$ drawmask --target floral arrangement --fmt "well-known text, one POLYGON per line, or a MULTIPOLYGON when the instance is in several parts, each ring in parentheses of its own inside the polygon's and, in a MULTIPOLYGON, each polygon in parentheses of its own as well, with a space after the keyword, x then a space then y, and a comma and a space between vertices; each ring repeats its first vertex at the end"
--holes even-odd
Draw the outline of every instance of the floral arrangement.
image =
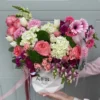
POLYGON ((38 74, 40 70, 50 71, 52 72, 54 77, 56 77, 58 75, 62 78, 62 82, 63 84, 66 80, 69 84, 70 83, 77 78, 78 73, 77 69, 78 69, 80 64, 80 60, 88 55, 88 50, 94 46, 96 47, 95 43, 95 39, 98 40, 97 35, 96 37, 95 31, 92 25, 88 25, 88 22, 84 19, 82 18, 78 20, 76 20, 71 16, 66 17, 65 20, 61 20, 57 19, 54 20, 54 23, 49 22, 45 23, 42 23, 40 20, 32 18, 32 16, 31 12, 27 9, 23 8, 24 7, 12 6, 15 8, 20 11, 18 12, 20 13, 13 15, 11 15, 7 17, 6 22, 8 28, 7 31, 6 38, 10 43, 11 47, 12 46, 9 50, 14 53, 13 62, 15 62, 17 66, 17 68, 22 68, 24 64, 29 70, 31 75, 33 76, 40 75, 38 74))

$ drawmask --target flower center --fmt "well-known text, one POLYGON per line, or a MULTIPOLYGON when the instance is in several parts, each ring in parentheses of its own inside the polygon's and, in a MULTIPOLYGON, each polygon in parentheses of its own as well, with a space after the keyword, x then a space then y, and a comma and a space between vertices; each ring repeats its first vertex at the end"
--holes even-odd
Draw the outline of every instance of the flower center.
POLYGON ((77 29, 77 25, 76 26, 75 24, 74 29, 77 29))
POLYGON ((39 45, 42 47, 40 48, 45 48, 45 45, 43 44, 39 45))

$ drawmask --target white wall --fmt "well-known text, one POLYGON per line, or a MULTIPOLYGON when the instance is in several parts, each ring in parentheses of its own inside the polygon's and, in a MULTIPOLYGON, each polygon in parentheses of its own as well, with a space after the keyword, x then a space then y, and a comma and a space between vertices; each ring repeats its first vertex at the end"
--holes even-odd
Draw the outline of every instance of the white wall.
MULTIPOLYGON (((39 19, 43 21, 51 21, 56 18, 64 19, 65 17, 70 15, 77 19, 81 18, 82 17, 88 20, 89 23, 94 25, 95 29, 96 29, 96 33, 98 33, 98 37, 100 37, 100 0, 50 0, 26 0, 0 0, 1 1, 0 4, 0 95, 6 92, 20 79, 21 75, 21 71, 17 69, 15 69, 15 66, 11 61, 12 54, 8 52, 9 44, 5 39, 6 29, 5 20, 8 15, 16 13, 16 11, 10 6, 15 5, 20 5, 26 7, 27 7, 32 11, 33 17, 39 19)), ((74 86, 74 82, 72 85, 69 85, 65 84, 65 88, 62 90, 69 94, 72 95, 83 98, 83 97, 87 97, 91 99, 92 100, 98 100, 98 99, 100 96, 100 76, 95 76, 84 79, 81 79, 77 87, 74 86)), ((24 89, 23 85, 20 89, 19 89, 12 95, 6 99, 4 100, 25 100, 24 89)), ((90 51, 89 56, 89 61, 90 61, 100 56, 100 42, 97 42, 97 47, 99 48, 95 49, 95 48, 90 51)), ((31 96, 32 100, 49 100, 46 98, 44 98, 35 93, 31 87, 31 96)))

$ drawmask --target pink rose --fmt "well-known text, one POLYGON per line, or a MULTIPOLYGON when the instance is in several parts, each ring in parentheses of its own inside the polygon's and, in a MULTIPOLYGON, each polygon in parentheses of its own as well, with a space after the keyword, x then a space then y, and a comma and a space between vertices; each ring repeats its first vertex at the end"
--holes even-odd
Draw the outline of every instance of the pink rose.
POLYGON ((40 27, 41 23, 41 21, 36 19, 31 19, 33 20, 30 20, 28 24, 28 28, 30 29, 30 28, 35 26, 40 27))
POLYGON ((92 48, 93 47, 95 43, 94 44, 94 39, 91 39, 86 42, 86 46, 89 48, 92 48))
POLYGON ((74 19, 72 16, 67 16, 69 17, 66 17, 65 21, 71 23, 75 20, 74 19))
POLYGON ((41 69, 42 68, 40 64, 36 63, 34 63, 34 68, 37 69, 41 69))
POLYGON ((9 25, 9 27, 13 25, 13 24, 17 19, 15 15, 10 15, 12 16, 8 16, 6 19, 6 23, 8 27, 9 25))
POLYGON ((15 33, 16 29, 14 26, 9 26, 11 27, 8 27, 7 31, 7 35, 14 36, 14 31, 15 33))
POLYGON ((81 53, 81 48, 78 46, 74 46, 76 47, 72 48, 72 50, 69 54, 69 59, 71 60, 76 59, 80 59, 81 53))
POLYGON ((17 19, 13 24, 13 25, 17 30, 20 26, 21 28, 21 24, 19 19, 17 19))
POLYGON ((23 50, 26 51, 30 48, 30 46, 27 42, 24 46, 23 50))
POLYGON ((16 57, 20 56, 23 50, 22 49, 20 46, 17 46, 15 47, 13 52, 16 57))
POLYGON ((44 65, 44 69, 47 71, 50 71, 51 67, 52 66, 48 63, 45 67, 44 65))
POLYGON ((41 55, 44 56, 49 56, 51 50, 50 49, 50 44, 48 42, 41 40, 42 41, 38 41, 35 46, 34 49, 36 51, 41 55))
POLYGON ((14 33, 14 37, 15 39, 21 36, 26 30, 24 27, 19 27, 14 33))
POLYGON ((46 66, 48 62, 47 63, 47 58, 44 58, 42 62, 42 66, 46 66))
POLYGON ((61 32, 57 31, 53 33, 55 34, 54 35, 57 37, 61 35, 61 32))

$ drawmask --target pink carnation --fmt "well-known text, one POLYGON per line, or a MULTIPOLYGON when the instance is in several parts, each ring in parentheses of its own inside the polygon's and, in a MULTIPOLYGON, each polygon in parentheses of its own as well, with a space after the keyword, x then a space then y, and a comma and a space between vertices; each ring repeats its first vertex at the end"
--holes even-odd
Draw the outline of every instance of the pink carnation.
POLYGON ((10 15, 12 16, 8 16, 6 19, 6 23, 8 27, 9 25, 9 27, 13 25, 13 24, 17 19, 15 15, 10 15))
POLYGON ((74 19, 72 16, 67 16, 69 17, 66 17, 65 21, 71 23, 75 20, 74 19))
POLYGON ((14 37, 15 39, 21 36, 26 30, 24 27, 21 27, 17 29, 14 33, 14 37))
POLYGON ((14 33, 16 30, 17 29, 13 26, 9 26, 11 27, 8 27, 7 31, 7 35, 9 35, 13 37, 14 37, 14 33))
POLYGON ((89 48, 92 48, 93 47, 95 43, 94 44, 94 39, 91 39, 86 42, 86 46, 89 48))
POLYGON ((30 28, 35 26, 40 27, 41 23, 41 21, 36 19, 31 19, 33 20, 30 20, 28 24, 28 28, 30 29, 30 28))
POLYGON ((41 55, 44 56, 49 56, 50 54, 50 50, 51 52, 50 48, 50 44, 48 42, 41 40, 42 41, 38 41, 35 46, 34 49, 36 51, 41 55))
POLYGON ((30 48, 30 46, 27 42, 24 46, 23 50, 26 51, 30 48))
POLYGON ((19 19, 17 19, 13 24, 13 25, 17 30, 20 26, 21 28, 21 24, 19 19))

